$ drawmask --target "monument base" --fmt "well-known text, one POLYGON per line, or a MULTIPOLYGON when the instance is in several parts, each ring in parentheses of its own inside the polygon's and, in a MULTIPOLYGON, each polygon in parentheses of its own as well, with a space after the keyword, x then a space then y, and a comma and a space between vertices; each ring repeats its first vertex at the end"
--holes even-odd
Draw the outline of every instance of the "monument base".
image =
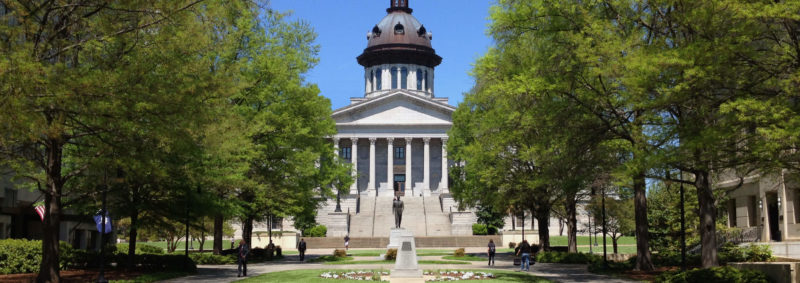
POLYGON ((399 242, 395 267, 391 272, 390 282, 424 282, 424 279, 422 271, 419 267, 417 260, 416 249, 413 234, 409 231, 402 228, 396 228, 391 230, 390 239, 390 247, 399 242))

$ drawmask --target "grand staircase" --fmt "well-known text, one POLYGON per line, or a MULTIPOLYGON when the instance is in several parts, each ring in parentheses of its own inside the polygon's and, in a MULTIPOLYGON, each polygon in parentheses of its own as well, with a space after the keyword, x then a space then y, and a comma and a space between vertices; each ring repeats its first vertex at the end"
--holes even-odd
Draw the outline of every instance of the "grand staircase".
MULTIPOLYGON (((403 197, 404 209, 401 227, 408 229, 416 236, 451 236, 451 222, 448 211, 442 211, 441 205, 438 196, 430 196, 426 197, 403 197)), ((392 208, 393 197, 389 196, 380 196, 374 197, 360 197, 360 212, 351 216, 350 231, 350 237, 389 237, 390 231, 395 226, 392 208)))

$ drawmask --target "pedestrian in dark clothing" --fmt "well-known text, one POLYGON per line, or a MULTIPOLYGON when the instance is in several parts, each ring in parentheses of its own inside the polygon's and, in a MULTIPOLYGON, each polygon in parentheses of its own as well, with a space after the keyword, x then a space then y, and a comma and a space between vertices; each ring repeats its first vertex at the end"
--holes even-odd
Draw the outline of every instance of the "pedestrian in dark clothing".
POLYGON ((521 266, 520 271, 525 270, 525 271, 529 271, 530 267, 530 256, 532 252, 532 249, 530 245, 527 241, 528 240, 523 240, 517 255, 521 255, 521 266))
POLYGON ((306 249, 306 243, 302 237, 299 243, 298 241, 297 248, 299 252, 300 261, 304 261, 304 257, 306 249))
POLYGON ((349 245, 350 239, 349 235, 346 235, 344 238, 344 245, 346 250, 349 250, 349 245))
POLYGON ((492 239, 490 239, 488 245, 488 254, 489 258, 488 265, 491 266, 495 264, 495 260, 496 246, 492 239))
POLYGON ((247 244, 244 240, 240 240, 238 249, 238 276, 236 277, 247 276, 247 265, 246 260, 247 256, 249 253, 249 248, 247 244))

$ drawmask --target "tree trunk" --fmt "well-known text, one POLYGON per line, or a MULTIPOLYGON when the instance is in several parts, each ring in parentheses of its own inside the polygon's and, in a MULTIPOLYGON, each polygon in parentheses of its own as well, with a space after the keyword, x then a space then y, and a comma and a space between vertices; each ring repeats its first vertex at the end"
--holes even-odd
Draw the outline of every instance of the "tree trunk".
POLYGON ((131 269, 135 269, 135 252, 137 237, 138 210, 134 209, 130 216, 131 224, 129 234, 128 258, 127 268, 131 269))
POLYGON ((651 271, 654 269, 649 248, 649 227, 647 217, 647 204, 646 193, 645 172, 641 171, 636 174, 633 179, 634 195, 635 221, 635 233, 637 248, 637 258, 635 266, 635 270, 647 271, 651 271))
POLYGON ((568 253, 577 253, 577 230, 576 207, 576 202, 574 194, 567 194, 565 202, 565 208, 567 219, 568 253))
MULTIPOLYGON (((204 251, 205 235, 205 228, 202 228, 200 236, 198 240, 199 240, 199 251, 202 253, 204 251)), ((203 226, 205 226, 204 224, 203 226)))
POLYGON ((617 242, 618 238, 613 236, 612 237, 613 253, 616 254, 618 253, 618 244, 617 242))
POLYGON ((549 209, 545 212, 540 211, 536 213, 536 220, 538 221, 539 235, 539 242, 541 246, 542 244, 542 249, 549 250, 550 246, 549 235, 549 209))
POLYGON ((701 250, 701 262, 703 268, 718 266, 717 246, 716 235, 716 209, 708 171, 695 171, 695 186, 697 190, 700 222, 701 250))
POLYGON ((222 213, 215 215, 214 222, 214 229, 213 252, 214 254, 219 255, 223 249, 223 245, 222 241, 223 235, 223 218, 222 213))
POLYGON ((242 236, 243 240, 245 241, 248 246, 252 247, 251 245, 251 241, 253 226, 254 217, 250 216, 247 216, 244 222, 242 236))
POLYGON ((564 223, 563 219, 559 218, 559 236, 563 236, 564 224, 564 223))
POLYGON ((59 141, 53 140, 49 140, 46 150, 47 160, 47 166, 46 170, 47 178, 47 188, 44 194, 45 202, 45 214, 43 228, 42 248, 43 254, 39 272, 36 281, 40 283, 47 282, 60 282, 59 263, 59 240, 60 230, 61 200, 63 185, 62 174, 62 155, 63 145, 59 141))

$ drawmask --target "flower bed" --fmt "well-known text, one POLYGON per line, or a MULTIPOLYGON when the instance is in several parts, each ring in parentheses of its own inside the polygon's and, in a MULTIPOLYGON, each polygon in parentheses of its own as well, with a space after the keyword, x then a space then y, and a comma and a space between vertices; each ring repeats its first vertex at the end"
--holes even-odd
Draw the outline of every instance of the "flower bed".
POLYGON ((496 277, 491 273, 481 272, 463 271, 459 271, 454 270, 450 271, 437 271, 433 272, 429 271, 424 272, 424 275, 429 276, 434 276, 430 279, 426 279, 426 282, 450 281, 471 280, 480 280, 493 279, 496 277))
POLYGON ((325 272, 320 275, 321 278, 332 279, 352 280, 375 281, 382 281, 380 276, 386 276, 390 274, 385 271, 333 271, 331 272, 325 272))

